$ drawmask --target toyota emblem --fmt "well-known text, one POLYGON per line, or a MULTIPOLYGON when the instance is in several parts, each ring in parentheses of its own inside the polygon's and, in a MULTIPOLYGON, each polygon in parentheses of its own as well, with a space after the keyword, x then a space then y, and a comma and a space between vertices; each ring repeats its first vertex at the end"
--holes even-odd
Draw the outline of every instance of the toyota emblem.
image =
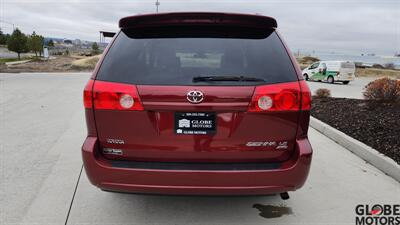
POLYGON ((200 91, 194 90, 187 92, 187 99, 190 103, 197 104, 202 102, 204 98, 204 96, 202 92, 200 91))

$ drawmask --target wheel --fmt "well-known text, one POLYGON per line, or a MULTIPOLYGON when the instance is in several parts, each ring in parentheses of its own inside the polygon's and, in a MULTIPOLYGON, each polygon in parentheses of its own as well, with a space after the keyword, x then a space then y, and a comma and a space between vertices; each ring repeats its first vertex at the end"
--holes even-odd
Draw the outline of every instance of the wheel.
POLYGON ((306 81, 310 80, 309 79, 308 74, 305 74, 303 75, 306 81))
POLYGON ((334 82, 334 78, 331 76, 330 75, 327 79, 328 83, 333 84, 334 82))
POLYGON ((349 84, 350 81, 343 81, 343 85, 344 83, 345 85, 349 84))

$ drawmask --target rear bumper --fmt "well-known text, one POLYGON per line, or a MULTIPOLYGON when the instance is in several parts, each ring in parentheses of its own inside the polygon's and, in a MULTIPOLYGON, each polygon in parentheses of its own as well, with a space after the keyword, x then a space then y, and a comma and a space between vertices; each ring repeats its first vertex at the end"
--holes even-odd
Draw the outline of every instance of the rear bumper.
POLYGON ((289 160, 280 164, 278 168, 250 170, 201 170, 169 169, 158 169, 117 167, 110 161, 102 157, 99 151, 96 137, 87 137, 82 147, 82 153, 84 166, 88 177, 92 184, 102 189, 112 191, 138 193, 163 194, 202 195, 264 195, 292 191, 302 187, 308 175, 312 156, 312 148, 307 138, 296 141, 296 151, 289 160))

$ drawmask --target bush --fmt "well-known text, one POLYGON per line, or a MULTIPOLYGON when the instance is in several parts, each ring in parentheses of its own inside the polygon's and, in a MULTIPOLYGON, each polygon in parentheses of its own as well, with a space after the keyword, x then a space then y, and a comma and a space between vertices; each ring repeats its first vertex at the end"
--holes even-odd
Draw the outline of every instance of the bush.
POLYGON ((92 45, 92 50, 91 51, 92 55, 96 55, 100 53, 99 47, 97 43, 95 41, 92 45))
POLYGON ((380 64, 374 64, 373 63, 372 68, 380 69, 384 69, 384 67, 380 64))
POLYGON ((319 90, 318 88, 315 92, 315 95, 318 97, 322 98, 326 98, 331 97, 331 94, 329 89, 321 88, 319 90))
POLYGON ((394 70, 395 68, 395 67, 394 63, 388 63, 384 65, 385 70, 386 69, 390 69, 394 70))
POLYGON ((311 64, 317 61, 321 61, 318 58, 310 56, 303 56, 305 57, 298 58, 298 63, 303 64, 311 64))
POLYGON ((32 62, 43 62, 43 60, 41 60, 41 58, 37 56, 33 56, 31 59, 32 62))
POLYGON ((303 57, 304 60, 308 62, 315 62, 320 61, 319 58, 310 56, 307 56, 303 57))
POLYGON ((371 100, 391 103, 400 102, 400 80, 398 80, 387 78, 382 78, 371 82, 367 85, 365 86, 365 90, 363 94, 366 99, 371 100))

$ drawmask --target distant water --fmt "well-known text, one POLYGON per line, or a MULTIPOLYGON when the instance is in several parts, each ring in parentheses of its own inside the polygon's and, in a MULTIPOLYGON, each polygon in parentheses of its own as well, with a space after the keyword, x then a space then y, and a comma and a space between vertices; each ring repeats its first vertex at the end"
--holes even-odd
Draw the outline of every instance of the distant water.
POLYGON ((373 56, 369 55, 351 55, 347 54, 331 53, 313 53, 315 54, 311 54, 311 55, 320 59, 321 60, 341 60, 357 62, 361 62, 365 64, 379 64, 384 65, 390 63, 394 63, 395 67, 400 70, 400 57, 388 56, 381 56, 377 55, 373 56))

